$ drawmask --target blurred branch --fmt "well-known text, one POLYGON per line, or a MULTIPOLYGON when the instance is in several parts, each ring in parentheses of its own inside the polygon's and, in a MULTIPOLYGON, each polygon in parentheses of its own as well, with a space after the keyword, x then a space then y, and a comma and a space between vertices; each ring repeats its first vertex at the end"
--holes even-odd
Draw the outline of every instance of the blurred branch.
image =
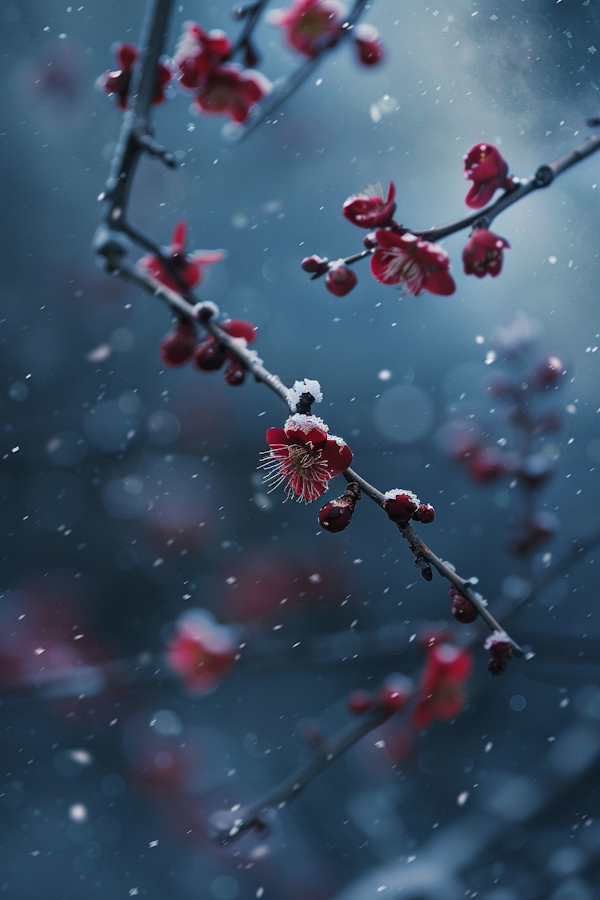
MULTIPOLYGON (((338 34, 334 40, 327 39, 319 49, 317 55, 307 60, 294 72, 289 76, 277 79, 265 97, 253 106, 246 121, 238 125, 229 124, 223 129, 225 136, 234 141, 240 141, 244 139, 262 122, 276 111, 280 104, 299 88, 318 66, 324 56, 333 50, 349 37, 355 24, 367 6, 367 0, 355 0, 351 11, 338 34)), ((241 45, 239 41, 236 45, 236 51, 241 45)))
POLYGON ((230 823, 216 825, 213 837, 214 842, 226 845, 252 828, 265 829, 265 824, 263 816, 268 810, 281 809, 290 801, 296 798, 307 785, 363 737, 384 723, 391 715, 390 710, 383 704, 379 704, 366 713, 356 722, 347 727, 334 736, 324 741, 312 757, 278 785, 254 803, 235 812, 230 823))

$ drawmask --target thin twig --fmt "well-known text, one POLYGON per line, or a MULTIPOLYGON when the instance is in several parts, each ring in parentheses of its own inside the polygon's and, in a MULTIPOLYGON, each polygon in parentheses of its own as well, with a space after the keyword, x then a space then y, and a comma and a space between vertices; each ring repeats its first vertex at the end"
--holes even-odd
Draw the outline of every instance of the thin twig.
MULTIPOLYGON (((451 234, 458 232, 476 224, 482 228, 488 228, 497 216, 516 202, 535 190, 549 186, 554 178, 581 160, 600 149, 600 136, 593 136, 588 138, 568 153, 548 165, 544 164, 538 167, 536 174, 524 179, 513 178, 516 187, 506 191, 495 201, 487 207, 448 224, 424 229, 406 229, 412 234, 432 242, 438 241, 451 234)), ((340 261, 345 265, 350 265, 373 254, 377 248, 373 247, 351 255, 340 261)), ((328 269, 311 274, 311 280, 318 279, 327 273, 328 269)), ((339 261, 329 262, 328 268, 339 265, 339 261)))
MULTIPOLYGON (((288 389, 281 379, 267 370, 255 352, 243 346, 223 331, 213 317, 207 318, 214 307, 201 303, 191 306, 176 292, 166 287, 150 275, 139 271, 123 261, 114 261, 114 269, 169 305, 178 313, 199 322, 260 382, 264 383, 288 406, 287 395, 288 389)), ((476 593, 472 589, 470 581, 461 577, 446 563, 441 560, 421 539, 410 525, 398 525, 399 530, 408 543, 417 563, 424 560, 455 586, 474 606, 491 631, 503 630, 476 593)), ((384 494, 367 481, 354 470, 350 468, 343 474, 348 482, 355 482, 368 497, 383 508, 384 494)), ((523 651, 517 642, 508 637, 513 646, 515 656, 521 656, 523 651)))

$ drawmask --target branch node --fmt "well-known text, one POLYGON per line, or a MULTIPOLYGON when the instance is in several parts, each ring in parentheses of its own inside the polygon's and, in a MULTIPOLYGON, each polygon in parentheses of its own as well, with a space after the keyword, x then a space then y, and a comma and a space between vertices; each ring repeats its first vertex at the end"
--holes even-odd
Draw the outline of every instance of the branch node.
POLYGON ((119 270, 121 262, 127 254, 130 248, 130 244, 126 237, 121 233, 113 230, 103 223, 97 228, 92 241, 92 249, 98 255, 104 258, 102 265, 108 272, 115 272, 119 270))
POLYGON ((554 173, 551 167, 546 164, 542 164, 537 170, 535 174, 535 182, 538 187, 546 187, 554 180, 554 173))
POLYGON ((209 321, 210 319, 219 315, 219 309, 217 305, 210 301, 200 301, 191 310, 193 317, 203 324, 209 321))
POLYGON ((174 167, 176 164, 175 156, 162 145, 157 142, 147 131, 139 129, 133 132, 135 139, 140 147, 151 156, 162 159, 165 164, 170 167, 174 167))

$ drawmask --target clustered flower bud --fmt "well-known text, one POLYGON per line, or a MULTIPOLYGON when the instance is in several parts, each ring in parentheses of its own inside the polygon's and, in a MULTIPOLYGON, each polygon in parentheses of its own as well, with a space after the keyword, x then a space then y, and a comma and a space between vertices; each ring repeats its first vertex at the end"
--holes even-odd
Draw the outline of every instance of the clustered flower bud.
MULTIPOLYGON (((227 383, 234 386, 242 384, 245 379, 245 368, 233 352, 228 350, 211 335, 196 346, 196 329, 193 320, 182 318, 171 332, 162 341, 159 348, 159 354, 162 362, 169 367, 176 367, 184 365, 193 358, 196 369, 206 372, 221 368, 227 360, 228 364, 224 372, 224 378, 227 383)), ((251 323, 243 320, 232 319, 221 323, 222 330, 231 337, 241 340, 245 346, 253 342, 256 336, 256 329, 251 323)))
POLYGON ((435 517, 435 510, 431 504, 421 504, 412 516, 413 520, 421 522, 423 524, 428 524, 434 521, 435 517))
POLYGON ((478 616, 478 612, 471 602, 462 594, 458 590, 454 585, 450 585, 449 596, 452 602, 452 615, 457 621, 463 624, 471 624, 478 616))
POLYGON ((485 648, 490 650, 490 659, 488 663, 488 670, 492 675, 497 676, 501 675, 505 670, 508 662, 513 654, 513 646, 505 632, 494 631, 492 635, 487 638, 485 644, 485 648))
POLYGON ((360 498, 360 490, 356 484, 351 483, 345 492, 339 497, 334 500, 328 502, 319 512, 319 523, 323 529, 332 533, 338 533, 344 530, 350 524, 357 502, 360 498))
POLYGON ((426 524, 431 523, 435 517, 435 512, 432 504, 420 504, 419 500, 414 493, 400 489, 393 489, 385 493, 383 507, 391 520, 397 524, 407 524, 411 519, 426 524))
POLYGON ((384 502, 383 507, 391 520, 398 524, 406 524, 412 519, 413 515, 419 508, 420 502, 414 493, 400 489, 394 489, 384 493, 384 502))

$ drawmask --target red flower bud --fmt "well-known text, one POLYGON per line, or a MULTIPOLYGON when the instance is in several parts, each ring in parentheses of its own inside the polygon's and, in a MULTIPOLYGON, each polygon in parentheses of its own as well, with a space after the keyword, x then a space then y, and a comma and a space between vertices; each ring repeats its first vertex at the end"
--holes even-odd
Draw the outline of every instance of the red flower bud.
POLYGON ((406 677, 398 674, 394 674, 387 677, 379 689, 376 696, 376 701, 390 716, 398 712, 404 708, 414 689, 412 681, 406 677))
POLYGON ((328 271, 325 282, 326 288, 333 294, 339 297, 344 296, 350 292, 355 286, 357 282, 357 278, 354 272, 346 267, 341 265, 328 271))
POLYGON ((327 260, 322 258, 317 255, 313 255, 302 259, 301 266, 304 271, 312 274, 317 273, 321 274, 327 271, 327 260))
POLYGON ((204 371, 212 371, 220 368, 225 361, 227 355, 225 348, 218 344, 214 338, 210 337, 198 346, 194 355, 194 363, 199 370, 204 371))
POLYGON ((488 662, 487 667, 489 672, 494 676, 498 676, 502 674, 505 670, 507 666, 507 660, 498 658, 491 658, 488 662))
POLYGON ((399 489, 395 489, 389 491, 384 494, 384 502, 383 507, 392 521, 399 524, 407 524, 419 507, 419 500, 412 492, 399 489))
POLYGON ((452 614, 457 621, 463 624, 470 624, 477 618, 478 612, 471 602, 458 591, 453 584, 449 591, 449 595, 452 602, 452 614))
POLYGON ((435 517, 435 510, 431 504, 421 504, 413 514, 412 519, 420 522, 423 524, 428 524, 434 521, 435 517))
POLYGON ((373 706, 373 696, 368 691, 358 690, 351 693, 348 697, 346 702, 348 711, 354 715, 361 715, 369 711, 373 706))
POLYGON ((236 338, 243 338, 247 344, 251 344, 256 338, 257 328, 251 323, 247 321, 238 319, 231 319, 221 323, 220 327, 230 336, 236 338))
POLYGON ((244 368, 238 360, 236 359, 230 361, 223 375, 225 381, 229 384, 233 386, 241 385, 245 381, 246 373, 244 368))
POLYGON ((189 361, 193 356, 196 345, 196 332, 195 327, 192 321, 188 319, 182 319, 175 327, 173 331, 164 338, 160 345, 159 352, 160 358, 164 365, 171 367, 178 367, 183 365, 189 361))
POLYGON ((490 650, 490 659, 488 663, 488 670, 493 675, 497 676, 502 674, 506 668, 508 660, 513 656, 513 647, 511 643, 504 632, 496 631, 485 640, 485 648, 490 650))
POLYGON ((338 533, 342 531, 350 524, 355 508, 357 500, 360 499, 360 490, 353 482, 342 495, 334 500, 327 503, 319 512, 319 522, 322 528, 332 533, 338 533))
POLYGON ((379 33, 373 26, 366 24, 360 24, 355 27, 354 34, 355 44, 358 54, 359 61, 364 65, 370 66, 378 64, 382 59, 384 55, 382 42, 379 33))

